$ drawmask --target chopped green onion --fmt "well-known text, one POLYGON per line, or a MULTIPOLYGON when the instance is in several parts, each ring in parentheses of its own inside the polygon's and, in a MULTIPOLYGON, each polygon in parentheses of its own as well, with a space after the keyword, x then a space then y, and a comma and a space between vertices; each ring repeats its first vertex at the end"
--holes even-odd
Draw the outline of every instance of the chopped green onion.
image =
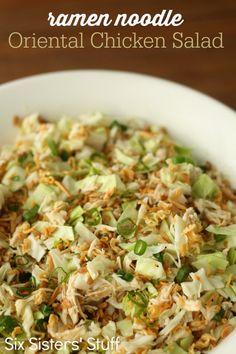
POLYGON ((225 313, 224 309, 222 307, 221 309, 218 313, 217 312, 213 318, 214 321, 220 321, 223 317, 225 313))
POLYGON ((53 156, 58 156, 58 150, 56 142, 52 139, 48 139, 48 141, 47 141, 49 149, 50 149, 53 156))
POLYGON ((105 154, 97 152, 95 152, 91 155, 90 159, 91 157, 91 160, 96 160, 96 159, 100 160, 104 163, 106 161, 106 157, 105 154))
POLYGON ((146 173, 150 171, 150 168, 144 163, 142 159, 140 159, 137 165, 137 171, 144 173, 146 173))
POLYGON ((147 244, 146 242, 142 240, 138 240, 135 245, 134 249, 134 253, 137 255, 143 255, 145 252, 147 248, 147 244))
POLYGON ((18 321, 13 317, 6 315, 1 315, 0 318, 0 329, 8 334, 12 332, 14 329, 16 327, 20 325, 18 321))
POLYGON ((148 300, 141 292, 137 291, 130 291, 128 294, 128 296, 129 300, 133 302, 134 304, 139 306, 142 307, 146 307, 148 303, 148 300))
POLYGON ((24 266, 28 264, 29 263, 29 259, 25 256, 21 255, 16 255, 14 259, 17 266, 24 266))
POLYGON ((39 205, 37 204, 35 204, 32 208, 27 210, 23 213, 23 217, 25 221, 31 221, 38 213, 39 209, 39 205))
POLYGON ((174 156, 173 158, 172 156, 172 161, 174 164, 189 163, 194 165, 194 162, 192 158, 185 156, 174 156))
POLYGON ((8 210, 13 211, 15 212, 19 210, 20 206, 20 205, 16 203, 13 203, 8 205, 8 210))
POLYGON ((185 281, 187 278, 189 274, 192 270, 190 266, 188 265, 183 265, 178 271, 177 275, 176 276, 175 281, 179 284, 185 281))
POLYGON ((70 223, 72 223, 76 221, 77 219, 81 218, 84 213, 84 211, 82 207, 80 206, 78 206, 74 208, 70 213, 69 219, 70 223))
POLYGON ((26 152, 22 154, 18 157, 18 163, 22 165, 24 165, 25 162, 28 162, 26 161, 33 158, 33 154, 32 151, 28 151, 30 152, 26 152))
POLYGON ((67 161, 69 159, 70 155, 68 151, 64 150, 62 150, 59 155, 60 157, 63 161, 67 161))
POLYGON ((129 238, 129 236, 132 236, 136 229, 136 224, 131 220, 133 219, 128 218, 124 218, 124 219, 117 223, 117 230, 120 235, 126 238, 129 238))
POLYGON ((174 146, 175 151, 178 155, 185 156, 190 156, 191 154, 191 149, 187 148, 183 146, 177 145, 174 146))
POLYGON ((131 282, 133 279, 133 275, 131 273, 127 272, 122 269, 119 269, 116 274, 122 278, 122 279, 128 281, 126 282, 131 282))
POLYGON ((226 235, 214 235, 215 240, 216 242, 220 242, 224 241, 227 237, 226 235))
POLYGON ((91 226, 95 226, 101 223, 102 220, 101 215, 98 209, 97 208, 93 208, 89 210, 88 210, 85 215, 85 223, 86 223, 91 226))
POLYGON ((156 259, 158 261, 161 263, 163 263, 164 259, 164 253, 162 252, 158 253, 157 253, 153 255, 156 259))
POLYGON ((112 129, 113 127, 117 127, 123 131, 125 131, 129 128, 127 126, 121 123, 116 120, 114 120, 110 125, 110 127, 108 128, 112 129))
POLYGON ((228 258, 230 266, 231 265, 236 264, 236 250, 235 248, 231 248, 228 253, 228 258))
POLYGON ((20 176, 16 175, 12 177, 11 180, 16 182, 19 181, 20 181, 20 176))
POLYGON ((44 332, 46 329, 46 325, 47 321, 43 318, 36 321, 36 326, 37 330, 42 331, 40 332, 44 332))
POLYGON ((54 272, 58 272, 58 270, 61 270, 65 275, 63 279, 62 277, 61 283, 65 283, 67 282, 69 278, 71 273, 67 273, 62 267, 58 267, 54 269, 54 272))
POLYGON ((48 305, 43 303, 40 308, 41 313, 43 314, 44 318, 48 318, 53 311, 51 306, 48 305))

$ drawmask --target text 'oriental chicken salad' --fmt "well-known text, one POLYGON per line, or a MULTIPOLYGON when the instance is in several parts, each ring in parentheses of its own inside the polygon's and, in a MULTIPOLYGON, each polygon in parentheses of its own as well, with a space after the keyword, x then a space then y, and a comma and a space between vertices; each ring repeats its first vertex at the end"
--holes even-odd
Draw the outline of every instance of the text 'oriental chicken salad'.
POLYGON ((53 124, 35 114, 24 119, 14 118, 20 129, 14 145, 2 146, 0 153, 0 353, 15 353, 6 349, 6 338, 16 338, 16 342, 24 341, 24 348, 18 348, 17 353, 41 353, 48 349, 33 346, 30 339, 67 343, 61 348, 49 348, 48 353, 68 354, 72 353, 199 354, 209 352, 236 327, 236 196, 227 182, 209 163, 199 167, 192 156, 190 150, 174 142, 164 129, 138 120, 132 120, 122 123, 99 113, 84 115, 75 120, 65 117, 53 124), (109 348, 108 343, 113 338, 119 338, 119 345, 115 348, 109 348), (89 337, 99 340, 95 349, 88 346, 89 337), (72 347, 76 340, 80 348, 72 347))

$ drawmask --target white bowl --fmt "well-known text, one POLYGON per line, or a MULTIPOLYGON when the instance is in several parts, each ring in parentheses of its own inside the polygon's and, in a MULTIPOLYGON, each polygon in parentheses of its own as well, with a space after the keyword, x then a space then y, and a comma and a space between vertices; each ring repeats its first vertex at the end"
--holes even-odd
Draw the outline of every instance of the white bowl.
MULTIPOLYGON (((234 187, 236 187, 236 112, 219 102, 198 92, 172 82, 143 75, 130 73, 111 71, 84 70, 80 71, 72 71, 58 72, 30 77, 5 84, 0 86, 0 138, 1 144, 12 141, 15 133, 12 123, 12 115, 24 115, 34 112, 39 112, 52 120, 64 114, 75 116, 83 112, 96 111, 101 111, 111 114, 125 117, 130 116, 140 117, 157 124, 165 126, 173 136, 185 145, 191 147, 194 153, 199 159, 211 161, 229 178, 234 187)), ((234 332, 215 349, 211 354, 231 354, 235 352, 234 346, 236 342, 236 333, 234 332)))

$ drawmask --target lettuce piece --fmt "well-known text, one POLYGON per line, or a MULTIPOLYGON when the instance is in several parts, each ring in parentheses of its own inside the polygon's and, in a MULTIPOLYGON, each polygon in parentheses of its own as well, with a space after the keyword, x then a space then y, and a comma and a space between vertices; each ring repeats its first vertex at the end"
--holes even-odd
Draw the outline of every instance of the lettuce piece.
POLYGON ((98 192, 106 193, 106 192, 118 190, 119 191, 124 191, 125 187, 123 183, 120 179, 118 175, 112 174, 111 175, 97 176, 99 175, 88 176, 81 180, 76 183, 76 186, 77 190, 81 190, 82 192, 86 192, 94 190, 98 188, 98 192))
POLYGON ((77 185, 77 181, 70 176, 69 177, 68 175, 64 177, 62 183, 67 189, 67 190, 71 192, 69 193, 73 196, 77 195, 78 190, 77 185))
POLYGON ((123 341, 120 346, 123 350, 122 352, 131 354, 136 352, 141 348, 148 348, 152 346, 154 342, 155 338, 156 339, 154 335, 148 335, 136 334, 134 338, 126 341, 123 341))
POLYGON ((40 240, 35 238, 33 234, 30 234, 28 238, 28 239, 30 242, 30 249, 25 253, 27 253, 32 257, 38 261, 36 262, 40 262, 41 258, 42 259, 46 252, 46 249, 42 244, 40 240))
POLYGON ((171 232, 170 233, 170 228, 167 221, 164 219, 161 223, 160 229, 160 233, 168 236, 169 240, 173 242, 174 240, 174 238, 171 232))
POLYGON ((80 236, 78 241, 80 244, 84 242, 92 242, 92 241, 97 239, 97 238, 84 224, 80 221, 78 221, 75 226, 74 228, 76 235, 80 236))
POLYGON ((152 279, 165 279, 166 277, 166 275, 163 267, 161 263, 156 260, 149 258, 143 257, 139 257, 136 264, 135 272, 142 275, 152 279))
POLYGON ((24 186, 25 182, 26 174, 24 169, 19 166, 15 165, 13 165, 6 173, 3 177, 2 180, 2 184, 8 187, 10 191, 14 192, 18 190, 24 186))
POLYGON ((33 269, 32 271, 32 275, 34 278, 37 286, 39 285, 41 281, 41 277, 43 277, 43 276, 46 272, 42 269, 36 264, 33 269))
POLYGON ((214 198, 219 189, 218 188, 217 184, 206 174, 201 174, 198 178, 197 180, 192 187, 192 193, 195 198, 210 199, 214 198))
POLYGON ((116 333, 116 325, 114 321, 109 321, 102 329, 102 334, 104 338, 111 339, 111 338, 115 337, 116 333))
POLYGON ((77 268, 74 264, 73 266, 73 259, 68 259, 57 249, 51 249, 49 253, 51 256, 53 261, 54 267, 57 272, 58 276, 58 281, 61 282, 69 273, 77 268))
POLYGON ((70 131, 72 127, 73 121, 69 118, 65 116, 63 117, 58 121, 57 126, 57 127, 63 135, 68 134, 70 131))
POLYGON ((41 205, 45 197, 49 196, 50 195, 56 198, 56 189, 52 186, 47 185, 42 183, 40 183, 31 194, 24 205, 24 209, 29 209, 35 205, 36 204, 41 205))
POLYGON ((192 265, 198 269, 204 268, 205 270, 208 274, 215 273, 216 271, 220 271, 224 272, 229 263, 225 255, 221 252, 217 252, 213 253, 200 255, 197 256, 197 260, 193 262, 192 261, 192 265))
POLYGON ((70 213, 69 219, 71 223, 73 223, 78 220, 81 221, 83 221, 82 215, 84 214, 84 209, 79 205, 73 209, 70 213))
POLYGON ((177 343, 173 343, 169 345, 168 348, 168 353, 171 354, 188 354, 188 352, 187 352, 180 347, 177 343))
POLYGON ((180 347, 185 350, 188 350, 194 339, 194 336, 191 334, 187 336, 180 340, 180 347))
POLYGON ((198 272, 192 273, 194 272, 190 273, 191 279, 192 277, 192 282, 182 282, 181 285, 183 292, 187 297, 192 298, 199 298, 201 294, 201 292, 205 291, 209 291, 217 289, 224 288, 224 284, 223 280, 221 276, 209 277, 206 276, 205 270, 202 268, 197 271, 198 272))
POLYGON ((227 236, 226 240, 225 240, 227 243, 227 247, 229 248, 236 247, 236 224, 230 224, 232 225, 225 226, 209 225, 206 229, 207 231, 212 233, 216 235, 220 235, 227 236))
MULTIPOLYGON (((73 228, 70 226, 57 226, 56 230, 53 233, 44 243, 47 247, 49 249, 51 249, 56 246, 57 243, 61 241, 74 241, 74 235, 73 228)), ((51 225, 52 227, 55 225, 51 225)))
POLYGON ((22 319, 22 326, 26 334, 27 338, 30 338, 31 336, 31 328, 35 322, 29 299, 18 299, 17 301, 16 299, 15 305, 17 317, 22 319))
POLYGON ((137 160, 133 158, 129 157, 131 156, 125 155, 121 150, 120 151, 117 147, 114 152, 115 156, 116 159, 123 164, 129 166, 136 164, 137 160))
POLYGON ((9 262, 5 263, 0 267, 0 284, 2 283, 6 276, 9 271, 10 269, 11 271, 11 267, 9 262))
POLYGON ((112 270, 114 266, 114 262, 110 260, 104 256, 100 255, 98 255, 91 261, 87 262, 87 268, 90 275, 93 280, 97 278, 97 277, 101 275, 103 277, 108 274, 112 270))
POLYGON ((123 211, 119 218, 117 222, 118 223, 125 219, 130 219, 135 223, 136 223, 138 215, 138 211, 136 210, 137 204, 137 202, 135 201, 131 201, 133 202, 124 203, 122 206, 123 211))
POLYGON ((226 299, 231 298, 229 299, 233 302, 236 302, 236 285, 231 285, 233 286, 229 286, 222 289, 218 289, 218 293, 226 299))
POLYGON ((127 337, 128 337, 133 335, 133 324, 131 320, 125 319, 124 320, 118 321, 116 323, 117 328, 121 333, 122 336, 127 337))
POLYGON ((176 326, 180 324, 181 321, 186 313, 186 310, 182 309, 173 319, 171 319, 168 323, 159 333, 162 337, 163 334, 165 336, 169 334, 176 326))
POLYGON ((99 186, 101 183, 101 187, 99 188, 99 192, 105 193, 107 192, 114 191, 118 190, 117 191, 121 192, 125 190, 125 186, 118 175, 114 174, 110 175, 104 176, 99 176, 98 178, 98 182, 99 186))

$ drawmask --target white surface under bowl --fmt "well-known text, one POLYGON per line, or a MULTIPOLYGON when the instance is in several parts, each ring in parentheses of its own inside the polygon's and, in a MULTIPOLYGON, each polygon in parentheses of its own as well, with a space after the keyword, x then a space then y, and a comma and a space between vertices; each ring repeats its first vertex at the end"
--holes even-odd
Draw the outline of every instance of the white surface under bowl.
MULTIPOLYGON (((80 71, 72 71, 58 72, 31 77, 5 84, 0 86, 0 144, 12 142, 15 132, 12 123, 12 115, 26 115, 34 112, 38 112, 51 119, 56 119, 64 114, 76 117, 81 113, 93 111, 102 111, 109 114, 125 117, 139 117, 151 122, 167 127, 169 132, 180 142, 192 148, 195 156, 204 161, 208 160, 215 164, 230 180, 234 187, 236 187, 236 113, 232 109, 209 97, 186 87, 164 80, 142 75, 122 72, 108 71, 84 70, 80 71)), ((236 332, 227 337, 211 354, 235 354, 236 332)))

